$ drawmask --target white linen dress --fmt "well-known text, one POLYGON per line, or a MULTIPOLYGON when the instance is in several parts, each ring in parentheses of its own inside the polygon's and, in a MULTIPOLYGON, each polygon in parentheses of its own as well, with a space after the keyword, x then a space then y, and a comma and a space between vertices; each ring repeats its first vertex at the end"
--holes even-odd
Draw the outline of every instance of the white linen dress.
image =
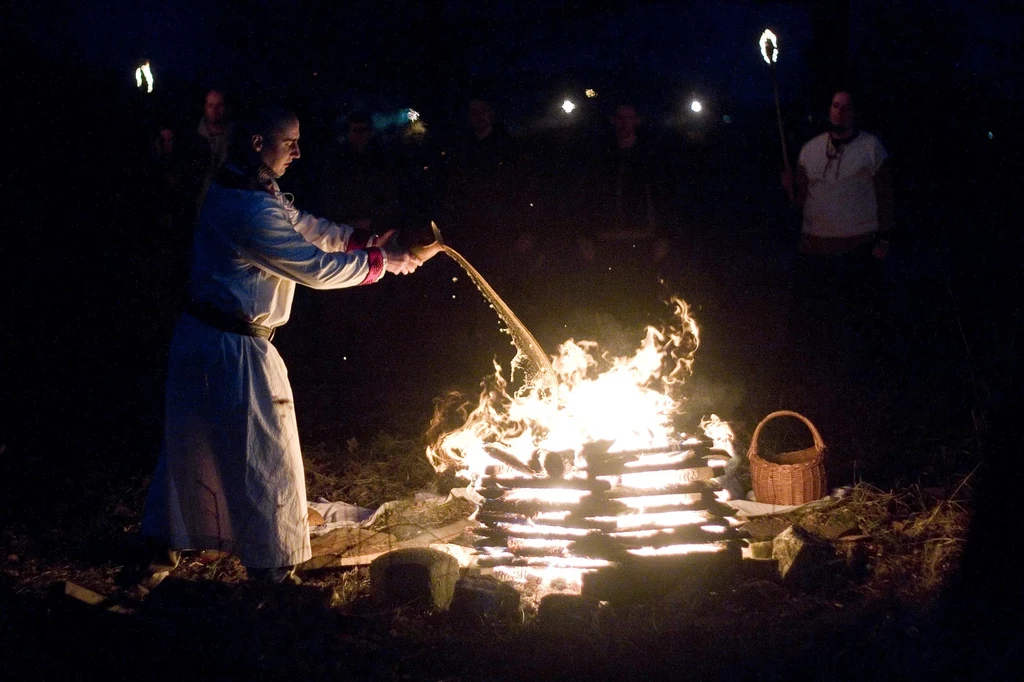
MULTIPOLYGON (((164 443, 145 506, 142 535, 168 541, 170 549, 216 549, 236 554, 247 568, 268 568, 295 565, 311 558, 304 478, 293 399, 285 365, 274 346, 266 339, 221 331, 185 314, 176 326, 169 355, 164 443)), ((320 290, 373 283, 383 275, 386 261, 381 248, 364 248, 367 235, 294 209, 274 183, 272 191, 214 183, 208 192, 196 231, 189 288, 191 299, 253 323, 275 328, 287 322, 297 282, 320 290)))

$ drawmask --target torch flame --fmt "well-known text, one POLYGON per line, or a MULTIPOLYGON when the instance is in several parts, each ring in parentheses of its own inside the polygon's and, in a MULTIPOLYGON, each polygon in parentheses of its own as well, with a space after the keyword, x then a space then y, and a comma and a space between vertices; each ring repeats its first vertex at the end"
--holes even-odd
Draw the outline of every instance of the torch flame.
POLYGON ((771 64, 777 62, 778 56, 778 45, 776 35, 770 30, 766 29, 762 34, 759 40, 759 44, 761 49, 761 53, 766 63, 771 64))
POLYGON ((154 82, 153 74, 149 63, 148 61, 136 69, 135 73, 136 83, 139 88, 143 87, 143 82, 145 82, 147 94, 153 92, 154 82))

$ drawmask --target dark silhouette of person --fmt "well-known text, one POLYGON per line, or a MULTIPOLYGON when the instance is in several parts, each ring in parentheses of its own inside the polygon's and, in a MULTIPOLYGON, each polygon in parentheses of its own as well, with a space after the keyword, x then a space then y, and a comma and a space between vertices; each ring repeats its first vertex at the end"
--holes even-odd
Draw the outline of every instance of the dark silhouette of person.
POLYGON ((344 140, 333 146, 325 159, 319 181, 320 210, 326 218, 361 229, 386 231, 402 220, 400 201, 397 192, 400 180, 398 165, 378 138, 370 113, 363 111, 357 111, 348 116, 344 140))
POLYGON ((887 152, 877 137, 860 129, 854 99, 848 91, 837 91, 830 100, 828 129, 803 145, 795 177, 783 172, 782 183, 803 213, 803 217, 795 281, 790 355, 797 370, 810 370, 822 375, 837 373, 853 378, 871 373, 866 370, 884 366, 880 362, 889 352, 893 339, 887 334, 885 280, 882 265, 889 255, 893 218, 892 176, 887 152))
POLYGON ((184 199, 193 219, 197 218, 207 190, 214 177, 227 159, 234 128, 231 103, 225 91, 217 87, 208 90, 204 98, 203 113, 195 129, 178 136, 177 143, 179 147, 184 199))
POLYGON ((599 305, 625 325, 636 326, 653 321, 652 316, 659 313, 660 301, 659 278, 669 254, 666 224, 666 197, 670 179, 665 162, 657 152, 656 146, 642 128, 643 120, 633 103, 623 102, 616 106, 609 119, 613 135, 612 140, 601 148, 591 167, 583 206, 578 209, 586 217, 577 236, 580 257, 584 260, 589 292, 599 305))
POLYGON ((445 201, 450 222, 447 227, 451 243, 485 274, 500 279, 507 277, 513 264, 508 257, 510 245, 514 245, 523 231, 523 206, 530 202, 524 194, 524 160, 518 144, 509 134, 488 100, 477 98, 467 104, 465 132, 454 149, 445 186, 445 201))

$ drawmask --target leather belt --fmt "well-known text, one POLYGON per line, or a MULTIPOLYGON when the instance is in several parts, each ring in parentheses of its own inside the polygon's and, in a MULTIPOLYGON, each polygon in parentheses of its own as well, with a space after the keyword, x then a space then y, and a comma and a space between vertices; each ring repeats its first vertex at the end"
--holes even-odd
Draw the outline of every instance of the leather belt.
POLYGON ((254 337, 259 337, 271 341, 274 335, 275 328, 252 323, 238 318, 225 312, 210 304, 189 301, 186 306, 186 313, 204 324, 224 332, 254 337))

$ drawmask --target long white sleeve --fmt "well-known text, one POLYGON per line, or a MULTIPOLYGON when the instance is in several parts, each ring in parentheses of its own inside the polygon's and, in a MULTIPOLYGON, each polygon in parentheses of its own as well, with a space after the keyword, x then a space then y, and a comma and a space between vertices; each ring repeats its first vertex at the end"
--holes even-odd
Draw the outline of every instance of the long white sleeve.
POLYGON ((355 232, 354 228, 347 225, 335 223, 326 219, 320 218, 303 211, 299 211, 293 228, 309 243, 326 252, 333 253, 349 251, 350 242, 355 232))
POLYGON ((214 184, 207 196, 196 232, 189 293, 193 300, 218 306, 221 310, 258 324, 277 327, 289 318, 295 283, 318 289, 342 288, 375 282, 384 274, 385 262, 383 251, 377 248, 350 250, 354 231, 288 208, 276 197, 268 192, 224 188, 214 184), (307 240, 307 234, 326 247, 339 250, 328 251, 307 240), (302 224, 305 234, 301 233, 296 223, 302 224), (298 219, 293 223, 290 213, 298 219))

